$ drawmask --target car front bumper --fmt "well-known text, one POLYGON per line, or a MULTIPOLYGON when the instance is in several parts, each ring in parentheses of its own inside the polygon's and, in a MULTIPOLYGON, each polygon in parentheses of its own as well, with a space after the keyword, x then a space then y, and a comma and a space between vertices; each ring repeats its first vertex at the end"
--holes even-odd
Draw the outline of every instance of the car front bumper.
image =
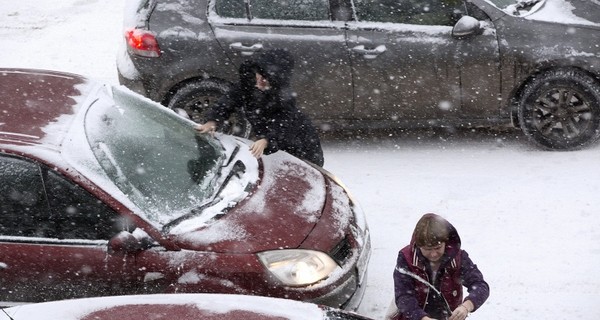
POLYGON ((367 228, 364 238, 365 240, 359 256, 355 261, 352 267, 355 273, 344 282, 328 293, 315 299, 311 299, 309 302, 336 307, 346 310, 356 311, 362 301, 365 292, 368 272, 367 271, 371 253, 371 244, 369 232, 367 228))

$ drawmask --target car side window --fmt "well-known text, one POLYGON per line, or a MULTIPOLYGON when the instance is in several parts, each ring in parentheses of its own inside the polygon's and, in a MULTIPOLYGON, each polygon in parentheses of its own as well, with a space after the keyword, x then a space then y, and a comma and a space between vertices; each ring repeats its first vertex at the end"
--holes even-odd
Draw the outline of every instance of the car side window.
POLYGON ((0 156, 0 207, 0 236, 7 236, 38 237, 46 237, 53 234, 54 227, 48 219, 49 213, 47 202, 45 196, 40 169, 37 164, 13 157, 7 156, 0 156))
POLYGON ((0 156, 0 222, 0 236, 11 236, 68 239, 107 240, 126 227, 115 212, 84 189, 68 181, 64 177, 53 171, 28 160, 10 156, 0 156))
POLYGON ((294 20, 315 21, 330 20, 329 4, 329 0, 282 0, 278 1, 268 0, 215 0, 215 10, 218 15, 222 17, 233 18, 247 18, 245 2, 248 2, 251 18, 262 19, 285 20, 294 20))
POLYGON ((412 24, 421 25, 438 25, 453 26, 464 13, 465 9, 463 0, 366 0, 354 0, 356 14, 358 21, 382 22, 412 24))
POLYGON ((250 10, 253 18, 266 19, 289 20, 307 20, 311 21, 328 20, 330 19, 329 8, 329 4, 328 0, 283 0, 279 1, 267 0, 250 0, 250 10))
POLYGON ((123 229, 119 225, 120 222, 116 213, 97 198, 81 187, 69 181, 54 171, 48 170, 45 178, 49 204, 51 208, 52 219, 55 221, 57 228, 57 237, 63 239, 107 240, 123 229))
POLYGON ((215 10, 218 15, 222 17, 233 18, 246 18, 246 11, 245 7, 244 0, 216 0, 215 5, 215 10))

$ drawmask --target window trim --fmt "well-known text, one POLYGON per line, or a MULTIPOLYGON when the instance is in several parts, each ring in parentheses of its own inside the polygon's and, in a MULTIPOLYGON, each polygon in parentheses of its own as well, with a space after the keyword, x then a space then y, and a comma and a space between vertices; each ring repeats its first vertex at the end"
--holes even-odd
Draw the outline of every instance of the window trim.
POLYGON ((351 6, 350 0, 325 0, 329 3, 328 20, 307 20, 277 19, 273 19, 253 18, 250 7, 250 0, 244 1, 246 16, 245 18, 233 18, 220 16, 216 11, 216 0, 210 0, 207 10, 207 16, 209 24, 223 25, 244 26, 279 27, 295 27, 318 28, 340 28, 344 26, 344 23, 351 20, 340 20, 335 18, 343 15, 339 12, 344 8, 349 8, 350 13, 349 18, 354 18, 354 12, 351 6))
POLYGON ((75 239, 61 239, 53 238, 35 237, 13 236, 0 235, 0 243, 13 243, 26 244, 43 245, 47 244, 62 245, 85 246, 108 246, 109 240, 97 240, 75 239))

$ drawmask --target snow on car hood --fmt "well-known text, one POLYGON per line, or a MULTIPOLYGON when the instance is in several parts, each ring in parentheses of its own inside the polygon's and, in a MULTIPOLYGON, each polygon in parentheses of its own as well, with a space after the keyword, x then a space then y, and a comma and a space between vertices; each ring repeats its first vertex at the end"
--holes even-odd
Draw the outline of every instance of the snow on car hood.
MULTIPOLYGON (((529 20, 533 20, 557 23, 592 26, 600 27, 600 15, 597 14, 600 10, 600 3, 596 0, 542 0, 538 1, 534 0, 517 0, 515 3, 501 9, 510 15, 522 17, 529 20), (528 9, 519 9, 524 6, 528 9)), ((495 3, 500 1, 490 0, 495 3)))
MULTIPOLYGON (((262 167, 260 180, 249 192, 247 197, 227 210, 225 214, 214 219, 208 224, 204 223, 193 228, 189 222, 185 224, 185 228, 179 227, 171 230, 172 239, 182 248, 194 250, 207 250, 210 246, 211 251, 246 253, 273 249, 298 247, 313 229, 321 216, 326 198, 326 186, 324 176, 317 170, 303 161, 282 151, 261 157, 262 167)), ((242 152, 248 152, 246 147, 242 152)))
POLYGON ((546 0, 543 7, 526 17, 528 19, 569 24, 600 26, 600 5, 592 3, 584 3, 579 0, 546 0), (588 10, 587 7, 591 7, 588 10))

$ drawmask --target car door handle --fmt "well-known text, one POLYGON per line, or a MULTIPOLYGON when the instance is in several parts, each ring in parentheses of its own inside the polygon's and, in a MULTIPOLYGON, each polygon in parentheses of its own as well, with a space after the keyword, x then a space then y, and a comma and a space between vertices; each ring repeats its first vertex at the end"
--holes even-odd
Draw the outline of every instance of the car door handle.
POLYGON ((377 57, 379 55, 385 52, 387 49, 385 45, 380 45, 373 49, 366 49, 364 45, 360 45, 353 47, 352 50, 357 53, 361 54, 367 59, 373 59, 377 57))
POLYGON ((239 42, 235 42, 237 43, 232 43, 229 45, 230 49, 237 51, 239 51, 244 55, 251 55, 254 53, 263 49, 263 45, 259 43, 254 44, 250 46, 246 46, 239 42))

